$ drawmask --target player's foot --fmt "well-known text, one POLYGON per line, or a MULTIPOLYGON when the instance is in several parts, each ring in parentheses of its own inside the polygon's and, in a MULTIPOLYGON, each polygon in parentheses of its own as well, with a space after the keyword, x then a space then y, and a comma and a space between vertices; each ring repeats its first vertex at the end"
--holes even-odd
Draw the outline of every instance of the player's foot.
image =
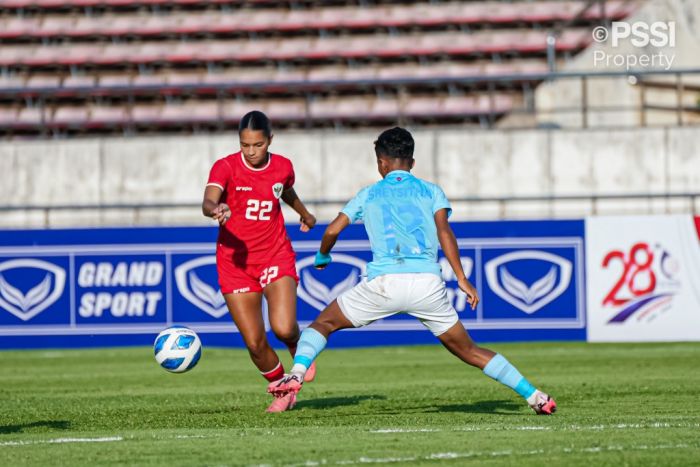
POLYGON ((303 379, 304 382, 311 382, 315 379, 316 373, 316 366, 315 362, 313 362, 306 372, 303 379))
POLYGON ((291 392, 280 396, 275 395, 274 400, 266 410, 267 413, 276 413, 285 411, 290 410, 296 405, 296 394, 291 392))
POLYGON ((276 397, 280 397, 289 394, 296 395, 301 389, 303 382, 300 377, 292 373, 291 375, 287 375, 281 380, 269 384, 268 388, 268 392, 272 394, 276 397))
POLYGON ((538 415, 550 415, 556 412, 557 406, 555 400, 545 393, 538 391, 536 395, 534 403, 529 405, 538 415))

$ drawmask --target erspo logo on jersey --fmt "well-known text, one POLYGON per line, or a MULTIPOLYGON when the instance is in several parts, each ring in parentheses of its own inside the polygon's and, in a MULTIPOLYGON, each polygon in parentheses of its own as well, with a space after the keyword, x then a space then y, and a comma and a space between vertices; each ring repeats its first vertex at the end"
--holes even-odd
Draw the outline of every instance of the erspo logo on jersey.
POLYGON ((365 274, 367 262, 357 257, 341 253, 334 253, 332 262, 322 273, 317 272, 322 279, 315 277, 313 264, 314 256, 308 256, 298 261, 296 265, 300 280, 297 294, 299 298, 317 310, 321 311, 339 295, 343 292, 350 289, 360 282, 361 276, 365 274), (334 282, 329 283, 330 279, 334 282))
MULTIPOLYGON (((33 318, 56 302, 63 293, 66 281, 66 271, 57 265, 41 260, 29 258, 19 258, 0 262, 0 307, 22 320, 27 321, 33 318), (25 291, 13 281, 13 275, 26 275, 27 273, 41 276, 39 281, 31 284, 25 291)), ((27 283, 26 279, 17 282, 27 283)))
POLYGON ((489 286, 496 295, 518 309, 528 314, 532 314, 541 309, 564 293, 571 283, 573 268, 571 261, 551 253, 538 250, 521 250, 505 254, 488 261, 485 265, 486 278, 489 286), (513 268, 517 263, 534 265, 538 262, 540 266, 545 266, 547 273, 528 282, 522 277, 513 272, 513 268))
POLYGON ((176 267, 174 271, 175 279, 177 287, 181 295, 191 303, 206 313, 215 318, 220 318, 227 314, 228 310, 223 296, 218 286, 207 281, 204 277, 209 277, 209 275, 202 274, 204 269, 215 269, 216 265, 216 255, 208 255, 190 260, 176 267))
POLYGON ((652 321, 655 317, 669 309, 674 296, 679 292, 681 285, 678 279, 680 271, 680 263, 660 244, 652 246, 644 241, 632 244, 628 250, 611 250, 604 257, 601 264, 603 268, 620 270, 619 275, 603 299, 601 306, 618 310, 607 323, 622 323, 633 317, 640 321, 652 321))

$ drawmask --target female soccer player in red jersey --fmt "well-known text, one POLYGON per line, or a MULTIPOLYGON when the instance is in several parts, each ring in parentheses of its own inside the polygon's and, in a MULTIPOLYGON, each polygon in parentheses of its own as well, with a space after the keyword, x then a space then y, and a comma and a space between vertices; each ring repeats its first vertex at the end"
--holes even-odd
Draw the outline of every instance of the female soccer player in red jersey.
MULTIPOLYGON (((262 313, 262 297, 267 300, 270 325, 276 337, 286 345, 294 356, 300 333, 296 317, 296 290, 298 279, 292 245, 286 233, 279 199, 283 200, 301 216, 301 231, 305 232, 314 227, 316 220, 299 198, 294 189, 295 176, 291 161, 283 156, 267 152, 273 138, 269 119, 261 111, 251 111, 243 117, 239 125, 240 151, 220 159, 213 165, 205 190, 202 208, 204 215, 217 220, 220 225, 217 247, 217 270, 221 289, 231 315, 243 338, 253 362, 268 381, 277 381, 285 375, 279 357, 267 342, 262 313)), ((295 397, 277 397, 268 408, 269 412, 283 411, 294 405, 295 397)), ((313 379, 314 373, 307 380, 313 379)))

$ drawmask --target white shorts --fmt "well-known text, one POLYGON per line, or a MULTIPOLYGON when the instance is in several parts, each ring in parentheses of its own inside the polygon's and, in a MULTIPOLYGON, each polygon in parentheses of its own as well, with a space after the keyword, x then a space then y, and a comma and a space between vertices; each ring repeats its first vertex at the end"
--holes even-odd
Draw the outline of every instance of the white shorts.
POLYGON ((441 277, 431 273, 383 274, 370 281, 364 280, 353 288, 340 295, 337 300, 341 310, 347 319, 356 327, 361 327, 380 319, 386 318, 399 313, 406 313, 418 319, 436 336, 444 333, 459 321, 457 313, 448 299, 444 282, 441 277))

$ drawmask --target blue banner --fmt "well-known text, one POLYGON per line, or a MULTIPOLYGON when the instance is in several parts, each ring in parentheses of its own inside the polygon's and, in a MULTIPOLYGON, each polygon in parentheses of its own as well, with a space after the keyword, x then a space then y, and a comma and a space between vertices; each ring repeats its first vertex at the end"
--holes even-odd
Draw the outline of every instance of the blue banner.
MULTIPOLYGON (((151 228, 0 231, 0 348, 100 346, 150 344, 157 333, 172 324, 185 324, 199 332, 205 345, 243 345, 218 288, 214 255, 216 228, 151 228)), ((440 258, 448 293, 466 328, 477 341, 556 340, 585 340, 584 243, 584 221, 505 221, 453 223, 466 274, 482 295, 476 311, 470 309, 445 258, 440 258)), ((324 226, 304 235, 295 225, 287 227, 297 253, 297 268, 300 279, 298 291, 298 321, 307 326, 332 299, 361 281, 371 254, 363 226, 355 224, 344 231, 333 252, 333 262, 324 272, 313 269, 313 260, 324 226)), ((420 322, 407 315, 398 315, 358 330, 343 331, 332 337, 334 346, 358 346, 436 342, 420 322)))

